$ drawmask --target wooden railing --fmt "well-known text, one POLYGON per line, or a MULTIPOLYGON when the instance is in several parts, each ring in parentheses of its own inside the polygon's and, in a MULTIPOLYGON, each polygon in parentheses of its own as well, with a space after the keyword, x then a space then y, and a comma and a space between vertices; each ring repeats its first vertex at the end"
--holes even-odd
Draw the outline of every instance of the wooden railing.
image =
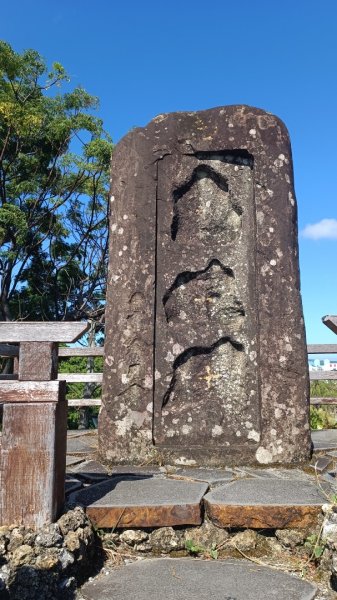
MULTIPOLYGON (((104 357, 104 347, 74 347, 72 348, 60 347, 58 351, 59 358, 82 357, 104 357)), ((58 373, 58 381, 64 380, 68 383, 91 383, 102 384, 103 375, 102 372, 90 373, 63 373, 58 373)), ((337 354, 337 344, 309 344, 307 347, 308 354, 337 354)), ((101 406, 101 398, 78 398, 74 399, 68 399, 68 407, 81 407, 101 406)), ((310 381, 323 380, 337 380, 337 371, 320 371, 309 371, 310 381)), ((17 358, 19 354, 19 347, 7 344, 0 344, 0 356, 17 358)), ((337 397, 328 397, 324 398, 318 397, 311 397, 309 402, 313 405, 326 404, 337 405, 337 397)), ((17 379, 17 374, 10 374, 8 375, 0 374, 0 380, 10 380, 17 379)))
MULTIPOLYGON (((102 373, 60 373, 58 367, 58 358, 103 356, 104 348, 59 347, 59 343, 74 343, 90 328, 88 323, 2 323, 0 325, 0 356, 13 358, 13 373, 0 375, 2 379, 0 401, 3 405, 3 431, 0 458, 0 526, 15 523, 22 523, 28 526, 39 527, 56 519, 64 502, 64 484, 66 457, 66 447, 67 403, 65 397, 66 383, 102 383, 102 373)), ((309 354, 320 354, 337 353, 337 345, 308 345, 309 354)), ((68 401, 71 406, 85 407, 101 404, 100 398, 81 398, 68 401)), ((310 380, 337 379, 337 372, 310 371, 310 380)), ((337 398, 312 398, 313 403, 337 404, 337 398)), ((337 334, 337 317, 329 317, 330 323, 324 322, 337 334)))
MULTIPOLYGON (((309 344, 307 347, 308 354, 337 354, 337 344, 309 344)), ((337 380, 337 371, 309 371, 310 381, 328 380, 330 381, 337 380)), ((337 397, 310 397, 310 405, 320 405, 324 404, 337 405, 337 397)), ((329 315, 322 317, 323 324, 329 328, 333 333, 337 334, 337 316, 333 315, 329 315)))
MULTIPOLYGON (((337 345, 333 344, 317 344, 313 345, 307 345, 308 354, 337 354, 337 345)), ((325 371, 322 370, 318 371, 309 371, 310 381, 323 381, 321 380, 337 381, 337 371, 325 371)), ((317 405, 337 405, 337 397, 318 397, 310 396, 310 404, 314 406, 317 405)))
MULTIPOLYGON (((71 348, 65 347, 59 347, 58 352, 59 358, 82 357, 104 357, 104 347, 75 347, 71 348)), ((102 372, 75 373, 59 372, 57 378, 60 381, 66 381, 66 383, 91 383, 102 384, 102 380, 103 376, 102 372)), ((80 407, 101 406, 101 398, 77 398, 75 399, 68 399, 68 407, 80 407)), ((19 345, 0 344, 0 356, 18 359, 19 355, 19 345)), ((0 374, 0 380, 14 380, 18 379, 18 362, 14 368, 15 372, 12 374, 0 374)))

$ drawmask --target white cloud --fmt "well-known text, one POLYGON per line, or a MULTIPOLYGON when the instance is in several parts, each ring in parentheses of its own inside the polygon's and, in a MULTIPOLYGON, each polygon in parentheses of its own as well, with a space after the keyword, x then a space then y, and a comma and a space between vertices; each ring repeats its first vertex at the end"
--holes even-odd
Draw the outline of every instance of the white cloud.
POLYGON ((309 224, 305 226, 301 233, 303 237, 315 240, 322 239, 337 239, 337 219, 329 219, 327 218, 313 224, 309 224))

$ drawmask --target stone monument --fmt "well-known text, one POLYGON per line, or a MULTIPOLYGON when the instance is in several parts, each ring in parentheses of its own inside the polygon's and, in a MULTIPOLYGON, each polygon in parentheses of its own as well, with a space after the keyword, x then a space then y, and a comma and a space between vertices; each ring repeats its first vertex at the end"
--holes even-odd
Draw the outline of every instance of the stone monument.
POLYGON ((112 167, 110 235, 110 264, 108 280, 103 400, 99 423, 100 452, 105 459, 115 463, 143 463, 150 461, 189 465, 219 465, 258 463, 292 463, 306 460, 310 455, 311 445, 308 420, 309 395, 306 344, 299 285, 296 202, 294 193, 291 150, 287 130, 279 119, 267 112, 246 106, 227 106, 199 112, 166 114, 156 117, 147 127, 134 130, 121 140, 114 152, 112 167))

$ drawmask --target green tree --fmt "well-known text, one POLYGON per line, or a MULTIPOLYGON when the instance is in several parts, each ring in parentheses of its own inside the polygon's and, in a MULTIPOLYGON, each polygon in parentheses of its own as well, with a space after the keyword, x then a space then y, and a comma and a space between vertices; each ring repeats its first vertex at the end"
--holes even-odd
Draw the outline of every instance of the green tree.
POLYGON ((110 159, 112 150, 111 138, 103 131, 102 121, 91 113, 98 105, 97 99, 78 86, 69 93, 61 93, 59 88, 70 80, 61 64, 55 62, 49 72, 39 52, 30 49, 18 55, 7 43, 0 40, 0 320, 24 319, 41 320, 89 318, 100 321, 104 312, 107 253, 107 195, 110 159))

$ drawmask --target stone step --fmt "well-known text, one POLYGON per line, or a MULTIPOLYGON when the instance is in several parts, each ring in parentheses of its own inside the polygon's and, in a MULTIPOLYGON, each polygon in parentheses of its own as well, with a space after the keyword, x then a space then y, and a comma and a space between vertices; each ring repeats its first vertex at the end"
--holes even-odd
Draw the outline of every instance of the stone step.
POLYGON ((89 455, 96 451, 98 443, 97 436, 94 431, 93 435, 87 434, 82 434, 67 436, 67 455, 73 455, 75 454, 80 455, 89 455))
MULTIPOLYGON (((267 528, 303 528, 316 524, 322 505, 328 502, 331 486, 324 481, 324 488, 317 484, 313 478, 305 474, 308 478, 290 479, 275 477, 243 477, 217 486, 224 474, 219 479, 214 475, 215 487, 209 487, 209 483, 193 480, 193 473, 189 471, 187 479, 180 479, 181 474, 167 475, 160 473, 152 475, 140 474, 136 472, 107 476, 107 480, 86 487, 72 494, 69 499, 70 504, 81 504, 96 527, 113 528, 181 526, 201 524, 203 514, 203 505, 210 520, 220 527, 267 528)), ((91 467, 89 462, 87 467, 83 464, 83 473, 72 473, 76 477, 86 478, 85 470, 91 467)), ((208 479, 213 479, 208 472, 208 479)), ((197 478, 202 475, 196 473, 197 478)))
POLYGON ((214 561, 206 561, 195 559, 166 559, 146 559, 112 570, 109 574, 101 575, 91 582, 84 585, 81 591, 84 600, 123 600, 127 599, 148 600, 172 600, 183 599, 203 600, 207 599, 216 600, 311 600, 315 598, 317 590, 312 584, 272 568, 264 567, 247 561, 230 559, 214 561))
POLYGON ((125 476, 118 476, 81 490, 70 497, 70 503, 84 506, 89 517, 96 526, 104 528, 127 527, 152 527, 189 525, 199 525, 202 520, 202 512, 201 501, 208 488, 206 483, 175 480, 157 477, 125 476))
POLYGON ((328 450, 333 449, 337 449, 337 429, 327 429, 323 430, 312 430, 311 433, 312 442, 313 442, 314 451, 328 450))
POLYGON ((307 481, 300 481, 283 479, 253 479, 240 479, 216 488, 204 496, 204 502, 208 516, 218 527, 269 528, 302 528, 317 522, 317 517, 320 513, 322 505, 328 502, 329 486, 326 486, 326 496, 315 483, 307 481))

